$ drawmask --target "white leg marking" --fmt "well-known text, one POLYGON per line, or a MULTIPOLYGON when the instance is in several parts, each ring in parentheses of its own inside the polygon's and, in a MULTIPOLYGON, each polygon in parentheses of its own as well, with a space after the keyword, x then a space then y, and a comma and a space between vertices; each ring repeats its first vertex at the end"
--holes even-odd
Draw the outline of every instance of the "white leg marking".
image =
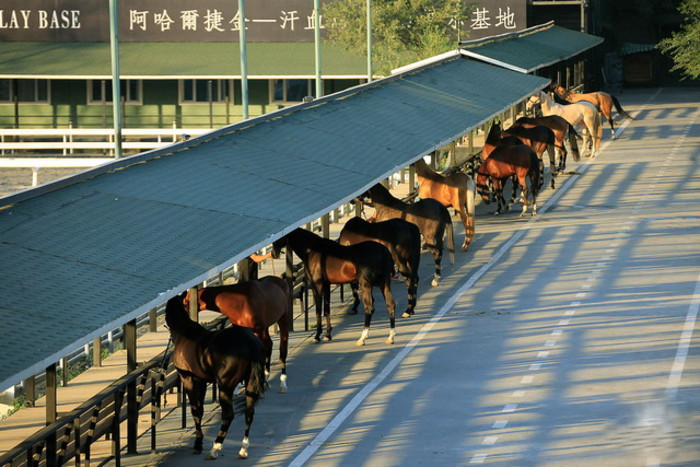
POLYGON ((243 441, 242 442, 242 446, 240 450, 239 451, 239 457, 242 459, 246 459, 248 456, 248 452, 247 450, 249 445, 249 441, 248 437, 244 437, 243 441))

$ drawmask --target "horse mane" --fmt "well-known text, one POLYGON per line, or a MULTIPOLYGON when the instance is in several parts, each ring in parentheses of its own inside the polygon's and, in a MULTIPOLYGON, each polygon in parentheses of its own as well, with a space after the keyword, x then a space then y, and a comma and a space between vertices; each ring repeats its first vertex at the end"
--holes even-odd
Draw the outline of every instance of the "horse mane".
POLYGON ((201 325, 190 319, 181 296, 175 296, 166 302, 165 315, 165 320, 170 332, 195 341, 199 341, 208 337, 211 333, 201 325))
POLYGON ((387 188, 380 184, 377 184, 369 189, 369 193, 372 199, 372 203, 377 203, 392 207, 402 207, 404 203, 400 200, 392 195, 387 188))
POLYGON ((288 234, 295 239, 303 241, 304 245, 310 245, 314 249, 331 255, 340 258, 344 258, 346 255, 346 249, 336 241, 329 239, 327 239, 305 229, 298 228, 288 234))

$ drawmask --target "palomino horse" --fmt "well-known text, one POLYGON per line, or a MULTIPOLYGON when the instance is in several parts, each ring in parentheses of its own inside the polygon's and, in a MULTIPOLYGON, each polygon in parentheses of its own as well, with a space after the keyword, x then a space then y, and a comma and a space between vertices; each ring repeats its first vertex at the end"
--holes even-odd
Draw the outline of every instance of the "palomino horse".
MULTIPOLYGON (((490 201, 489 185, 487 185, 489 178, 492 183, 494 194, 498 204, 497 209, 494 214, 498 215, 505 204, 503 197, 503 183, 509 178, 515 176, 522 191, 523 208, 520 217, 524 216, 527 210, 527 186, 526 179, 530 177, 530 191, 533 200, 532 216, 536 215, 536 198, 540 183, 540 162, 532 149, 522 144, 509 147, 502 146, 495 148, 479 167, 476 181, 477 191, 487 205, 490 201)), ((518 188, 514 186, 514 192, 518 188)))
MULTIPOLYGON (((367 241, 375 241, 385 246, 391 254, 399 273, 406 279, 408 298, 408 306, 402 317, 411 317, 415 312, 418 281, 418 271, 420 262, 421 246, 420 230, 415 224, 401 219, 392 219, 381 222, 369 222, 359 217, 353 217, 345 224, 337 241, 342 245, 351 245, 367 241)), ((357 292, 357 285, 354 281, 352 285, 356 310, 359 299, 357 292)))
POLYGON ((173 344, 172 360, 178 372, 185 392, 189 398, 196 431, 193 449, 195 453, 202 453, 203 435, 201 426, 207 382, 217 382, 223 422, 207 459, 215 459, 219 455, 229 427, 234 417, 234 412, 232 402, 234 389, 239 382, 246 381, 245 412, 245 430, 239 457, 244 458, 248 456, 249 435, 255 412, 254 407, 265 391, 265 357, 262 344, 250 329, 237 326, 232 326, 216 331, 210 331, 190 319, 183 303, 182 297, 173 297, 166 304, 165 320, 170 332, 173 344))
POLYGON ((386 303, 390 324, 390 331, 386 343, 393 344, 395 336, 395 304, 390 285, 394 264, 391 255, 385 246, 373 241, 368 241, 349 246, 344 246, 330 239, 326 239, 306 230, 298 228, 273 243, 272 257, 277 258, 282 247, 287 244, 303 262, 306 276, 311 285, 315 301, 317 324, 315 340, 319 342, 322 329, 321 306, 323 304, 323 313, 326 318, 326 340, 331 341, 330 298, 330 284, 344 284, 358 281, 365 313, 364 326, 361 336, 356 345, 364 345, 368 335, 374 308, 372 293, 373 286, 379 287, 383 294, 386 303))
POLYGON ((474 201, 475 185, 473 179, 461 172, 455 172, 445 175, 433 171, 422 158, 413 164, 415 168, 418 180, 418 196, 422 199, 432 198, 437 200, 446 206, 452 206, 457 212, 465 228, 465 239, 462 247, 462 251, 467 251, 475 232, 475 205, 474 201))
MULTIPOLYGON (((284 393, 287 389, 286 360, 288 352, 290 309, 290 293, 287 283, 279 277, 267 276, 260 279, 229 285, 202 288, 197 291, 199 309, 215 311, 226 315, 232 324, 252 329, 255 335, 263 341, 266 358, 266 376, 269 376, 273 343, 269 331, 270 326, 277 323, 279 328, 280 336, 280 356, 279 360, 282 366, 280 380, 280 392, 284 393)), ((185 306, 189 306, 189 295, 185 299, 185 306)))
POLYGON ((622 107, 617 98, 612 95, 602 91, 586 93, 582 93, 572 92, 553 82, 552 88, 553 92, 561 98, 569 102, 574 103, 584 101, 589 102, 595 106, 599 112, 605 116, 609 123, 612 134, 612 139, 616 139, 614 121, 612 117, 612 107, 614 106, 616 110, 621 117, 626 117, 635 120, 622 107))
POLYGON ((373 220, 378 221, 383 221, 391 219, 400 218, 417 225, 423 237, 424 247, 431 251, 435 264, 435 271, 431 284, 437 287, 441 274, 441 262, 443 254, 443 236, 447 233, 448 250, 450 254, 451 263, 454 264, 454 240, 452 220, 447 208, 438 201, 430 198, 420 200, 414 203, 407 203, 394 197, 387 188, 380 184, 376 184, 360 197, 361 200, 369 197, 375 210, 373 220))
POLYGON ((587 137, 592 139, 591 156, 598 154, 602 133, 602 127, 600 123, 600 116, 595 106, 588 102, 583 102, 567 105, 556 104, 546 93, 540 91, 528 99, 526 107, 528 111, 535 105, 541 105, 543 115, 558 115, 564 118, 573 126, 580 124, 587 130, 588 136, 584 131, 584 147, 588 147, 588 142, 587 137))
MULTIPOLYGON (((562 117, 555 115, 539 117, 521 117, 517 119, 511 128, 519 126, 530 128, 540 125, 548 128, 553 131, 555 143, 554 146, 555 150, 559 152, 559 162, 557 172, 561 173, 565 170, 567 157, 568 153, 564 143, 567 133, 572 152, 573 161, 580 161, 580 155, 577 140, 580 137, 573 126, 562 117)), ((547 150, 549 151, 553 150, 551 146, 547 150)), ((552 155, 550 152, 550 162, 552 155)))

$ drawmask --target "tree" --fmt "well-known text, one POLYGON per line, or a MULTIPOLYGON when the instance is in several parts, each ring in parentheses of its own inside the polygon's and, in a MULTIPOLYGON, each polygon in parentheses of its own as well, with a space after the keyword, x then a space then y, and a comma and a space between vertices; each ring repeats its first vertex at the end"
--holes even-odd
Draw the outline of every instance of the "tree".
MULTIPOLYGON (((467 19, 470 9, 463 0, 372 0, 372 48, 373 68, 380 74, 388 74, 392 69, 457 48, 459 30, 458 26, 467 19)), ((347 49, 366 56, 367 46, 366 12, 367 0, 336 0, 325 5, 322 12, 328 40, 347 49)))
POLYGON ((684 73, 687 77, 694 79, 700 78, 700 0, 683 0, 677 10, 684 15, 685 23, 681 25, 680 30, 672 33, 671 37, 661 40, 657 46, 662 52, 671 56, 675 63, 673 70, 679 70, 684 73))

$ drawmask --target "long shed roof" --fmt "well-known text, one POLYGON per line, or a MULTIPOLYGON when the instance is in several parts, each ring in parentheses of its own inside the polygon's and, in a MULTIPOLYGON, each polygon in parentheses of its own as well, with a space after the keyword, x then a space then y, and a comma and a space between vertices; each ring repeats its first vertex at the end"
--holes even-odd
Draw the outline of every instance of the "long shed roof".
POLYGON ((180 291, 200 283, 295 228, 317 218, 363 192, 372 185, 428 153, 461 136, 548 84, 548 79, 517 73, 470 60, 457 53, 442 61, 320 99, 236 124, 182 143, 116 161, 66 179, 0 199, 0 355, 0 391, 40 371, 60 357, 144 313, 180 291))
POLYGON ((522 31, 471 41, 467 41, 460 44, 466 55, 479 60, 519 72, 529 73, 565 60, 577 55, 603 42, 603 38, 557 26, 552 22, 532 27, 522 31))

